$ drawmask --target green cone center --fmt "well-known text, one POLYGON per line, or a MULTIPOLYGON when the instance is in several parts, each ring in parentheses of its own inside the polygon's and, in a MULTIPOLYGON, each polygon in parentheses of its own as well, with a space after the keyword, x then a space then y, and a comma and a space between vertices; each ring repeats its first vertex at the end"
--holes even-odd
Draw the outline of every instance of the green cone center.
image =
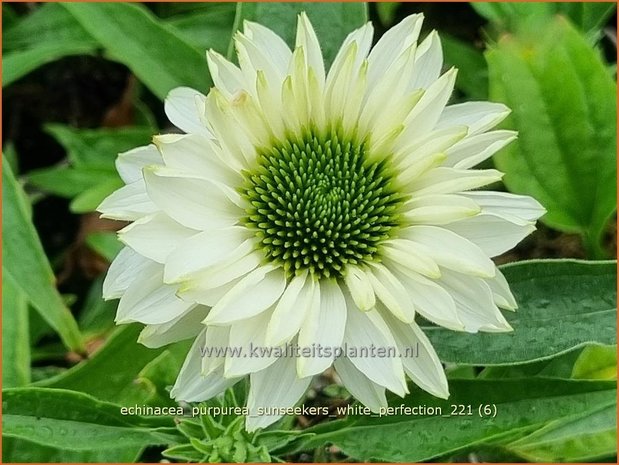
POLYGON ((297 274, 307 269, 316 277, 342 277, 348 264, 359 264, 378 259, 378 245, 388 238, 398 223, 398 212, 401 198, 392 185, 392 177, 384 163, 368 162, 363 145, 356 145, 332 135, 326 138, 310 136, 296 142, 286 142, 259 153, 257 168, 247 174, 243 194, 250 202, 245 221, 246 225, 255 230, 267 259, 281 263, 290 275, 297 274))

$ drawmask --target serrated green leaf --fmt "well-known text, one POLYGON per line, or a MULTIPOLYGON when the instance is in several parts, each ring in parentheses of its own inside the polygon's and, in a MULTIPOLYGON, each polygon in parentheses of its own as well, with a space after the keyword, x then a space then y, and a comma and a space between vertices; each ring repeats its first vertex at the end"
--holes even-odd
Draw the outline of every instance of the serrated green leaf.
MULTIPOLYGON (((238 2, 235 22, 236 28, 241 29, 243 20, 248 20, 260 23, 270 28, 283 38, 288 45, 294 47, 297 19, 298 14, 305 11, 313 25, 320 42, 325 64, 330 65, 333 60, 346 36, 355 29, 362 26, 367 20, 367 4, 363 2, 335 3, 306 2, 282 3, 238 2)), ((228 56, 232 57, 233 49, 231 45, 228 50, 228 56)))
POLYGON ((519 306, 516 312, 503 312, 515 331, 508 333, 486 333, 470 334, 457 332, 435 326, 427 326, 423 328, 435 347, 442 361, 473 365, 504 365, 524 363, 550 358, 588 344, 613 344, 616 340, 616 261, 592 262, 573 260, 531 260, 501 267, 519 306))
POLYGON ((333 444, 354 460, 364 461, 407 462, 419 462, 458 452, 464 452, 482 444, 499 444, 514 440, 513 436, 526 432, 536 426, 540 427, 552 421, 585 412, 589 412, 615 404, 616 388, 614 382, 598 382, 551 379, 528 378, 512 380, 450 380, 450 398, 445 402, 415 388, 405 399, 395 398, 389 403, 393 408, 402 405, 413 407, 441 407, 442 415, 387 415, 379 418, 370 416, 355 416, 305 429, 309 433, 316 433, 315 437, 303 441, 297 446, 297 450, 305 450, 320 447, 327 443, 333 444), (479 405, 496 405, 496 416, 479 417, 479 405), (451 415, 454 405, 464 405, 465 413, 471 405, 472 416, 451 415))
POLYGON ((616 402, 595 411, 551 423, 535 432, 506 446, 507 449, 529 461, 536 462, 558 463, 565 462, 590 462, 616 455, 617 449, 617 434, 616 421, 617 415, 616 402))
POLYGON ((29 208, 25 195, 16 180, 6 160, 3 155, 2 178, 3 206, 3 245, 2 249, 3 267, 3 273, 8 275, 42 317, 60 336, 67 347, 73 350, 82 351, 84 347, 78 327, 71 313, 64 303, 55 286, 55 278, 44 252, 36 231, 29 216, 29 208))
POLYGON ((77 20, 105 49, 112 58, 128 66, 139 79, 156 95, 161 99, 165 98, 169 91, 178 86, 188 86, 207 93, 211 83, 204 54, 181 38, 173 29, 168 27, 151 13, 143 5, 124 3, 64 3, 63 5, 77 20))
POLYGON ((523 32, 514 36, 506 36, 486 54, 489 67, 491 99, 506 103, 513 111, 504 126, 518 130, 519 134, 517 141, 495 156, 495 164, 506 173, 504 180, 510 191, 531 195, 540 201, 549 212, 541 219, 551 227, 564 231, 581 233, 592 257, 601 257, 600 239, 610 215, 616 210, 616 86, 597 52, 593 50, 584 37, 562 18, 557 18, 540 31, 523 32))
POLYGON ((2 279, 2 385, 6 388, 23 386, 30 383, 30 343, 28 313, 28 303, 26 297, 8 274, 3 274, 2 279))
POLYGON ((57 389, 27 388, 15 388, 3 391, 3 413, 2 417, 3 437, 21 441, 22 440, 49 448, 73 452, 85 452, 102 451, 108 449, 117 452, 121 449, 130 449, 131 452, 149 445, 165 445, 176 442, 178 435, 173 427, 154 427, 154 425, 173 424, 171 419, 141 417, 121 414, 119 406, 101 401, 81 393, 57 389))

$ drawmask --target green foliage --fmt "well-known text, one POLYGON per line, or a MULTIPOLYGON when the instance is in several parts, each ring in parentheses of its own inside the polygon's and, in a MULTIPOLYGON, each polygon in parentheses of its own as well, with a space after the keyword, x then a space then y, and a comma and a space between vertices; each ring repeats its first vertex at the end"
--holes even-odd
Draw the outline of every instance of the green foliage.
POLYGON ((568 232, 576 232, 582 235, 591 256, 599 258, 603 255, 600 244, 602 234, 610 216, 616 209, 616 86, 599 56, 579 33, 563 19, 556 19, 548 24, 541 33, 537 30, 504 37, 487 55, 490 77, 490 95, 492 99, 506 103, 513 111, 505 126, 519 130, 519 138, 494 158, 498 168, 506 173, 504 180, 508 188, 513 192, 529 194, 538 199, 549 212, 541 219, 551 227, 568 232))
POLYGON ((77 324, 55 287, 55 278, 40 242, 36 231, 30 217, 30 207, 22 189, 16 180, 3 155, 2 178, 3 237, 2 257, 3 263, 3 277, 7 276, 15 286, 17 290, 23 294, 48 324, 56 330, 67 347, 74 350, 83 351, 83 343, 77 324))
POLYGON ((307 429, 306 433, 316 433, 313 437, 300 441, 297 447, 305 450, 331 443, 356 460, 364 461, 411 462, 424 461, 490 444, 495 445, 513 441, 515 435, 528 432, 554 421, 616 405, 616 387, 615 382, 581 381, 535 378, 525 378, 510 380, 451 380, 450 385, 450 398, 446 401, 439 400, 415 388, 405 399, 395 398, 389 404, 394 407, 402 405, 411 407, 422 406, 442 407, 442 415, 387 415, 379 418, 366 416, 355 416, 307 429), (468 407, 462 410, 455 406, 463 405, 468 407), (468 415, 469 404, 472 414, 468 415), (488 411, 484 406, 491 406, 488 411), (453 414, 461 411, 462 415, 453 414))
POLYGON ((128 459, 134 460, 146 446, 173 443, 177 437, 171 419, 162 417, 151 418, 126 415, 122 415, 118 407, 81 393, 57 389, 25 388, 3 390, 3 462, 18 462, 37 457, 49 457, 50 453, 62 461, 69 461, 78 458, 91 461, 104 458, 108 461, 128 459))
MULTIPOLYGON (((294 47, 297 15, 302 12, 306 12, 315 30, 321 45, 324 59, 327 66, 332 62, 342 42, 351 31, 363 25, 367 20, 367 5, 361 2, 341 3, 318 3, 306 2, 284 3, 238 2, 235 24, 235 29, 241 29, 243 20, 248 20, 264 24, 268 24, 270 28, 283 38, 289 46, 294 47)), ((228 50, 228 57, 232 58, 233 50, 232 43, 228 50)))
POLYGON ((63 7, 69 11, 81 25, 89 33, 103 46, 110 57, 128 66, 132 71, 154 94, 163 99, 171 89, 180 86, 187 86, 206 92, 211 84, 204 53, 187 42, 173 29, 163 24, 142 5, 126 3, 63 3, 63 7))
POLYGON ((587 344, 613 344, 616 340, 616 309, 617 305, 616 282, 616 262, 591 262, 571 260, 536 260, 508 265, 501 268, 520 307, 515 313, 506 312, 506 318, 514 328, 514 332, 498 334, 490 333, 469 334, 456 332, 435 326, 423 327, 436 349, 441 360, 460 364, 481 365, 506 365, 530 362, 549 358, 587 344))
POLYGON ((24 386, 30 382, 30 349, 29 338, 28 303, 26 296, 13 281, 9 274, 3 272, 2 281, 2 384, 5 388, 24 386))

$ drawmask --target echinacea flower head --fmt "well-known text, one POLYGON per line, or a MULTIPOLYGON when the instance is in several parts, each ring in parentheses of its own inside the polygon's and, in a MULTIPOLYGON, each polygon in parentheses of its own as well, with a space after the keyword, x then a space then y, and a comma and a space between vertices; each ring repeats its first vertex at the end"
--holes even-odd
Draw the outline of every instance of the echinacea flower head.
POLYGON ((166 100, 166 114, 185 134, 155 136, 153 144, 120 154, 116 167, 126 184, 98 207, 105 217, 132 222, 118 233, 125 246, 111 266, 104 284, 105 298, 120 298, 117 323, 141 322, 146 325, 139 340, 151 348, 196 337, 171 393, 176 400, 201 401, 216 395, 250 374, 248 409, 265 413, 248 416, 246 426, 250 430, 269 425, 282 415, 273 409, 293 406, 303 395, 314 376, 333 366, 343 384, 358 400, 375 411, 386 404, 385 389, 405 396, 408 378, 435 396, 448 397, 448 386, 440 360, 416 321, 419 317, 456 331, 511 331, 499 308, 514 310, 517 306, 505 280, 490 258, 507 251, 534 230, 534 223, 545 211, 533 198, 479 189, 502 178, 500 171, 474 168, 516 137, 510 130, 492 130, 510 111, 500 103, 476 102, 448 105, 456 77, 454 68, 441 74, 443 64, 439 36, 433 31, 418 45, 423 16, 411 15, 389 31, 372 48, 373 26, 369 23, 348 35, 327 73, 319 43, 307 16, 300 14, 294 50, 268 28, 248 21, 235 37, 238 66, 212 51, 207 56, 214 86, 206 96, 187 88, 174 89, 166 100), (265 349, 291 347, 314 349, 290 354, 265 349), (371 353, 370 347, 386 349, 388 356, 371 353), (414 356, 404 355, 415 346, 414 356))

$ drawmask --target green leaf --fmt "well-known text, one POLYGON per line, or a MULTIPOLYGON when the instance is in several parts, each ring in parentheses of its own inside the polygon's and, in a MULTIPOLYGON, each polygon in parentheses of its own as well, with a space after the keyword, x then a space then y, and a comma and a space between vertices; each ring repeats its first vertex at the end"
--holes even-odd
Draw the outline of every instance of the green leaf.
POLYGON ((3 34, 3 70, 2 83, 3 87, 11 83, 42 65, 69 55, 90 54, 94 52, 97 46, 96 42, 59 4, 49 3, 42 6, 23 19, 3 34))
POLYGON ((617 345, 611 346, 594 346, 585 348, 573 366, 572 377, 578 379, 616 379, 617 375, 617 345))
POLYGON ((529 461, 536 462, 558 463, 565 462, 590 462, 616 455, 617 449, 617 415, 616 402, 598 410, 564 420, 556 421, 527 436, 508 445, 507 449, 529 461))
POLYGON ((74 168, 70 166, 58 166, 60 167, 45 168, 29 172, 26 176, 27 182, 33 186, 52 194, 67 198, 72 198, 89 189, 94 185, 105 182, 112 178, 117 179, 118 177, 117 173, 113 171, 105 169, 90 169, 74 168))
POLYGON ((507 3, 497 2, 470 2, 471 7, 480 15, 495 25, 498 29, 513 31, 520 25, 527 22, 545 20, 549 18, 556 10, 556 4, 549 2, 525 3, 521 2, 507 3))
POLYGON ((65 148, 70 162, 76 167, 116 171, 114 165, 118 153, 148 144, 152 140, 153 131, 151 127, 100 128, 96 129, 78 129, 59 124, 47 124, 44 129, 51 135, 65 148))
POLYGON ((615 404, 616 388, 614 382, 582 381, 530 378, 511 380, 450 380, 450 399, 440 400, 416 388, 404 399, 397 398, 390 402, 391 408, 403 405, 410 407, 441 407, 441 414, 428 415, 414 414, 385 415, 379 418, 370 416, 355 416, 305 429, 305 433, 316 433, 315 437, 301 441, 296 450, 306 450, 332 443, 353 459, 358 461, 419 462, 489 444, 501 443, 507 439, 513 442, 513 434, 517 435, 555 420, 598 409, 615 404), (480 406, 489 406, 492 412, 496 406, 496 413, 479 417, 480 406), (468 413, 470 404, 471 415, 453 415, 453 411, 468 413))
POLYGON ((386 2, 376 2, 375 5, 377 14, 383 26, 389 27, 394 23, 397 11, 401 4, 400 2, 386 2))
POLYGON ((469 98, 483 100, 487 99, 488 91, 488 73, 487 66, 481 51, 462 41, 446 34, 441 34, 440 37, 443 49, 445 65, 458 67, 458 76, 456 82, 456 87, 468 95, 469 98))
POLYGON ((179 35, 196 48, 202 51, 213 49, 220 53, 225 55, 231 39, 236 9, 236 3, 228 3, 221 5, 208 5, 205 9, 196 11, 181 15, 176 15, 167 22, 176 29, 179 35))
POLYGON ((435 347, 441 361, 472 365, 504 365, 524 363, 550 358, 588 344, 613 344, 616 340, 616 262, 590 262, 574 260, 534 260, 501 267, 519 306, 516 312, 504 312, 514 331, 509 333, 486 333, 470 334, 457 332, 435 326, 428 326, 423 328, 435 347))
POLYGON ((616 2, 562 2, 558 4, 558 11, 568 15, 568 16, 577 27, 586 34, 595 34, 604 27, 606 23, 610 18, 616 9, 616 2))
POLYGON ((149 418, 122 414, 118 405, 102 402, 86 394, 56 389, 26 388, 16 388, 3 391, 3 406, 2 431, 4 440, 11 439, 12 450, 5 451, 3 446, 3 459, 8 460, 20 455, 19 449, 28 444, 33 444, 57 451, 58 455, 64 458, 66 451, 72 458, 81 453, 90 456, 107 457, 106 451, 113 457, 124 456, 136 456, 138 451, 149 445, 165 445, 176 442, 178 437, 173 428, 160 426, 173 426, 172 418, 164 417, 149 418))
POLYGON ((112 193, 123 186, 124 184, 118 176, 108 178, 96 185, 90 188, 76 196, 69 205, 70 209, 73 213, 85 213, 95 211, 102 201, 112 193))
POLYGON ((122 243, 119 241, 115 232, 107 231, 99 231, 88 234, 85 239, 85 242, 89 247, 107 260, 111 262, 123 247, 122 243))
POLYGON ((30 383, 30 343, 27 299, 23 293, 13 281, 9 274, 3 274, 2 279, 2 385, 6 388, 23 386, 30 383))
POLYGON ((89 394, 101 400, 126 404, 142 404, 157 403, 161 400, 157 391, 157 384, 172 384, 184 357, 188 350, 188 343, 178 343, 168 348, 150 349, 136 342, 141 328, 137 325, 119 327, 100 350, 89 359, 84 361, 60 375, 38 382, 38 386, 72 390, 89 394), (154 368, 150 363, 167 351, 172 357, 160 359, 160 363, 166 363, 169 369, 165 379, 153 380, 152 375, 154 368))
POLYGON ((3 155, 2 176, 3 208, 3 245, 2 250, 3 274, 6 273, 48 324, 56 330, 67 347, 73 350, 82 351, 84 347, 78 327, 71 313, 64 303, 55 286, 55 278, 44 252, 36 231, 29 216, 29 208, 25 195, 16 180, 6 160, 3 155))
POLYGON ((128 66, 139 79, 156 95, 161 99, 165 98, 169 91, 178 86, 188 86, 203 92, 207 92, 211 84, 205 57, 203 52, 196 49, 141 5, 125 3, 64 3, 63 5, 77 20, 106 50, 110 57, 128 66))
MULTIPOLYGON (((318 36, 326 65, 329 66, 335 57, 345 37, 355 29, 362 26, 368 20, 367 11, 367 4, 362 2, 350 2, 346 3, 338 2, 331 3, 317 2, 272 3, 252 2, 237 2, 236 28, 241 28, 243 19, 260 23, 270 28, 283 38, 289 46, 294 47, 297 19, 298 14, 305 10, 318 36)), ((228 57, 232 55, 233 47, 228 48, 228 57)))
POLYGON ((562 18, 557 18, 544 29, 505 37, 486 56, 489 67, 491 100, 505 102, 513 111, 506 123, 507 127, 518 130, 519 136, 517 141, 495 156, 495 164, 506 173, 504 180, 510 191, 531 195, 540 201, 549 212, 541 220, 555 229, 582 234, 591 256, 601 257, 600 239, 609 218, 616 208, 616 86, 597 52, 593 50, 584 37, 562 18))

